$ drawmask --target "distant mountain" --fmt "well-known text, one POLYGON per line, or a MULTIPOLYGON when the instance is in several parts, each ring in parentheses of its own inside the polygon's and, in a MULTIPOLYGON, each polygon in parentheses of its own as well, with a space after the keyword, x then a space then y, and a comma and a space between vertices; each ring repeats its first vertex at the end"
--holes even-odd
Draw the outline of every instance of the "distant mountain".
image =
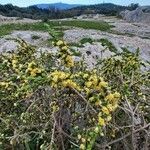
POLYGON ((83 6, 85 5, 77 7, 71 9, 70 12, 71 10, 79 13, 79 12, 83 14, 95 14, 99 13, 97 14, 113 15, 117 15, 118 13, 119 12, 127 9, 131 10, 130 9, 132 10, 132 8, 128 6, 124 6, 118 5, 111 3, 100 3, 102 4, 89 5, 83 6))
MULTIPOLYGON (((79 16, 85 14, 97 14, 112 15, 116 16, 117 15, 122 11, 127 9, 130 10, 134 10, 136 5, 128 6, 122 6, 109 3, 104 4, 90 5, 72 5, 61 3, 56 3, 54 4, 41 4, 27 7, 21 8, 23 7, 13 6, 12 4, 2 5, 0 3, 0 15, 11 17, 27 18, 36 19, 41 19, 44 21, 47 19, 54 19, 71 18, 77 16, 79 16), (54 9, 55 8, 57 9, 54 9)), ((147 12, 147 10, 144 11, 147 12)))
POLYGON ((54 3, 50 4, 37 4, 33 6, 36 6, 41 9, 49 9, 53 8, 61 10, 66 10, 74 8, 79 6, 83 6, 80 4, 73 4, 59 3, 54 3))

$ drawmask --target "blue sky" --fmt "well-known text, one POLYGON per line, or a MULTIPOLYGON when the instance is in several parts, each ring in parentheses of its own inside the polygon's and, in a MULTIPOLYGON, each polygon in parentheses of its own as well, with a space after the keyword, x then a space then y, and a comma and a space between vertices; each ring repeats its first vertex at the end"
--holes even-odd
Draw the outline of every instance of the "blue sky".
POLYGON ((103 2, 107 3, 109 2, 122 5, 129 5, 131 3, 139 3, 141 5, 150 5, 150 0, 0 0, 0 4, 4 4, 11 3, 15 5, 24 7, 27 6, 35 4, 46 3, 51 3, 60 2, 74 4, 90 4, 103 3, 103 2))

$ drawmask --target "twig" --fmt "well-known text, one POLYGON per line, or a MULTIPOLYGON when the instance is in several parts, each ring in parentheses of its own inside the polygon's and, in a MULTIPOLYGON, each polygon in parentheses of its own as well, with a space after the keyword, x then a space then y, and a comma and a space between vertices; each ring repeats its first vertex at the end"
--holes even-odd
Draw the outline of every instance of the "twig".
MULTIPOLYGON (((101 146, 100 144, 96 143, 96 146, 99 148, 103 148, 108 147, 108 146, 116 143, 126 138, 132 134, 130 133, 127 134, 122 137, 110 142, 105 145, 101 146)), ((136 133, 140 131, 145 129, 146 128, 150 126, 150 123, 148 124, 147 125, 140 128, 136 130, 134 130, 134 133, 136 133)))
MULTIPOLYGON (((52 132, 51 141, 48 149, 51 150, 52 150, 52 148, 54 141, 54 136, 56 123, 56 122, 55 118, 54 121, 52 132)), ((53 117, 54 118, 54 114, 53 117)))
POLYGON ((77 90, 71 87, 70 87, 80 98, 84 100, 91 109, 96 113, 98 113, 96 111, 89 103, 77 90))

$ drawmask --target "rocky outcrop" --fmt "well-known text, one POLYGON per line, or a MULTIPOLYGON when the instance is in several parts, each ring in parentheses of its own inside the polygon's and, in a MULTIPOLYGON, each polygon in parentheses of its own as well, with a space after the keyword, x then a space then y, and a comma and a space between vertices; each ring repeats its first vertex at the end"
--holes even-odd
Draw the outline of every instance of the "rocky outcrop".
POLYGON ((0 15, 0 22, 13 21, 17 19, 14 17, 7 17, 0 15))
POLYGON ((150 6, 146 6, 144 7, 139 7, 135 10, 131 11, 127 10, 126 11, 122 11, 120 14, 124 20, 128 21, 129 22, 147 23, 150 23, 150 6))

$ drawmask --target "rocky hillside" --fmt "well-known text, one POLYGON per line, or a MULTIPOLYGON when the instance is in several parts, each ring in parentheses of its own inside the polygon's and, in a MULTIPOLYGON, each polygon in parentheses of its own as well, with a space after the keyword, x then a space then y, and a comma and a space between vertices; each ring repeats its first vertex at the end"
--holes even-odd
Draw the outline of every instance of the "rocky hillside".
POLYGON ((139 22, 144 23, 150 23, 150 6, 146 6, 148 7, 139 7, 135 10, 131 11, 127 10, 126 11, 122 11, 120 14, 123 18, 124 19, 129 22, 137 22, 141 23, 139 22))

